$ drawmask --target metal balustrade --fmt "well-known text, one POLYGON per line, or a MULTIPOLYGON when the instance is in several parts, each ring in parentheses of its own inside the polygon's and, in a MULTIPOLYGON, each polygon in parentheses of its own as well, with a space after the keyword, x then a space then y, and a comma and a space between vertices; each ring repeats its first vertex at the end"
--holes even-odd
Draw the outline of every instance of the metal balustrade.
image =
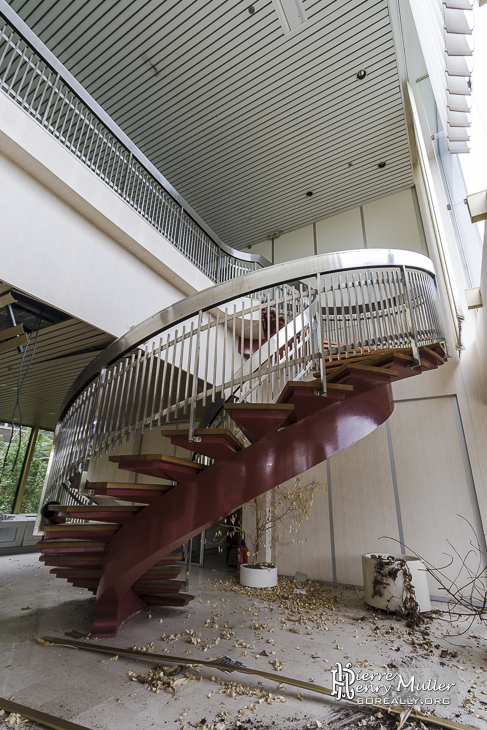
POLYGON ((50 134, 172 244, 213 282, 218 284, 270 264, 264 257, 240 252, 223 244, 148 160, 4 1, 0 0, 0 89, 50 134))
POLYGON ((55 499, 59 485, 76 475, 83 480, 91 462, 149 429, 176 421, 189 422, 190 438, 201 415, 214 402, 275 402, 289 380, 312 379, 319 373, 322 393, 326 394, 325 363, 333 360, 344 361, 359 354, 384 350, 410 348, 419 363, 419 347, 445 340, 433 267, 428 258, 413 252, 369 249, 317 256, 280 265, 250 274, 239 281, 225 283, 185 299, 146 320, 111 345, 86 368, 70 391, 55 437, 54 456, 49 468, 44 499, 55 499))

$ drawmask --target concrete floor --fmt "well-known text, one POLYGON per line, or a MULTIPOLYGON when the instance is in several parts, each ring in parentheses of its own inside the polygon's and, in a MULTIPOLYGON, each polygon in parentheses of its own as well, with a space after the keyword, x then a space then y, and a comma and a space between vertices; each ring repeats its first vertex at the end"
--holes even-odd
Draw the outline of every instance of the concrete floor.
MULTIPOLYGON (((237 674, 227 675, 209 669, 193 670, 202 680, 191 680, 175 689, 175 696, 165 692, 155 693, 130 678, 128 671, 147 674, 156 662, 123 658, 114 661, 103 655, 64 648, 39 646, 32 634, 62 637, 73 630, 86 634, 90 632, 94 600, 88 593, 51 576, 34 554, 0 557, 1 616, 0 621, 0 696, 70 720, 90 728, 102 730, 162 728, 187 729, 197 727, 231 730, 236 728, 300 730, 306 728, 397 728, 397 719, 344 709, 343 705, 303 689, 300 700, 296 689, 237 674), (222 693, 222 682, 234 680, 252 691, 276 694, 286 700, 270 702, 255 694, 232 697, 222 693)), ((123 625, 117 637, 100 643, 127 648, 154 643, 154 652, 206 660, 227 654, 253 668, 274 672, 272 660, 283 663, 281 674, 331 687, 331 665, 339 661, 385 670, 386 664, 436 669, 442 662, 459 674, 459 708, 443 708, 436 713, 476 728, 487 728, 486 652, 487 626, 473 625, 467 633, 454 639, 451 625, 435 619, 430 626, 432 645, 428 652, 416 645, 400 619, 365 607, 361 591, 323 586, 322 618, 314 621, 304 614, 300 623, 285 604, 269 604, 258 592, 246 594, 233 583, 234 571, 225 572, 207 569, 193 569, 190 590, 197 598, 186 608, 155 608, 138 613, 123 625), (187 629, 201 634, 201 643, 191 644, 187 629), (440 658, 441 650, 458 651, 458 657, 440 658)))

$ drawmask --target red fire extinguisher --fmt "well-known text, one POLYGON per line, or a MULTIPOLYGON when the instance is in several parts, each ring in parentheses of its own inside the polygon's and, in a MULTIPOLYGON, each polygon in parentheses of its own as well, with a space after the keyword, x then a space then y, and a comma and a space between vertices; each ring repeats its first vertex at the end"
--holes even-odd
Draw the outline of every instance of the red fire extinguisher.
POLYGON ((250 553, 247 548, 245 542, 243 542, 239 545, 238 550, 237 575, 239 575, 241 565, 247 563, 250 556, 250 553))

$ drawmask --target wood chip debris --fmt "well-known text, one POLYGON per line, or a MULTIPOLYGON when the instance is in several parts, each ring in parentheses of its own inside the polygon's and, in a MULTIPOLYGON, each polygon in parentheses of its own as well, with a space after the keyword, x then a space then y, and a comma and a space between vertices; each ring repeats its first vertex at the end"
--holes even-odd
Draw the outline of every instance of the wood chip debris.
POLYGON ((158 694, 161 690, 167 692, 175 697, 175 689, 184 685, 191 680, 200 680, 202 676, 197 676, 190 670, 186 669, 183 674, 184 667, 179 665, 161 666, 160 665, 153 668, 146 674, 138 674, 129 670, 128 675, 132 681, 140 683, 146 686, 148 690, 158 694))

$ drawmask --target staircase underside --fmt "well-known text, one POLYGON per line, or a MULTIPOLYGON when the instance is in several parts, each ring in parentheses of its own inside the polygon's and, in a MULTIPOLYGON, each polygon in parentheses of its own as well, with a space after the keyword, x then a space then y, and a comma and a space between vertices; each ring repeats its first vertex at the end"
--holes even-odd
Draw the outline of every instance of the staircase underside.
POLYGON ((125 500, 125 504, 101 504, 82 507, 61 506, 53 508, 58 519, 90 520, 79 524, 71 522, 46 526, 45 538, 38 544, 44 561, 56 575, 96 593, 94 636, 113 636, 121 622, 146 605, 184 605, 193 597, 183 593, 175 551, 185 542, 252 499, 320 463, 365 437, 387 420, 393 411, 392 383, 438 367, 446 359, 442 344, 420 348, 421 363, 416 365, 409 349, 362 354, 346 361, 332 361, 326 364, 327 394, 322 395, 320 379, 287 383, 276 404, 228 404, 225 409, 251 442, 245 449, 228 429, 195 430, 196 441, 192 441, 184 430, 164 431, 174 444, 216 460, 206 468, 188 459, 179 459, 161 453, 136 456, 111 456, 121 470, 150 476, 154 483, 133 485, 117 482, 95 482, 90 485, 96 497, 125 500), (167 485, 167 480, 177 481, 176 486, 167 485))

